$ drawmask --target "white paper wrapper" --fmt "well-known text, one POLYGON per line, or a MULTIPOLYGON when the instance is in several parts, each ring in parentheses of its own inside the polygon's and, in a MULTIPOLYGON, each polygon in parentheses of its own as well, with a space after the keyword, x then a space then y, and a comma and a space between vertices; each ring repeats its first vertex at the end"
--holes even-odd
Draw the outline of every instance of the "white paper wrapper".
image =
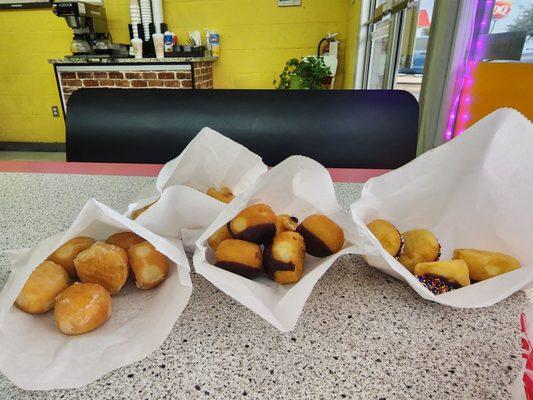
POLYGON ((138 217, 136 221, 154 232, 169 237, 181 238, 181 230, 197 231, 196 238, 201 230, 205 229, 224 208, 225 204, 207 195, 207 190, 211 187, 219 189, 224 186, 229 187, 236 196, 242 193, 252 185, 260 175, 267 171, 266 165, 262 162, 260 157, 243 146, 209 128, 203 128, 176 159, 169 161, 161 170, 156 182, 145 188, 128 207, 126 216, 130 216, 133 211, 141 208, 159 199, 156 203, 138 217))
POLYGON ((189 300, 192 290, 189 265, 181 243, 162 238, 91 198, 86 204, 70 228, 38 243, 34 248, 8 251, 12 264, 11 274, 0 295, 0 370, 14 383, 23 389, 38 390, 81 387, 115 369, 145 358, 159 347, 167 337, 189 300), (138 290, 130 280, 118 295, 112 297, 112 316, 106 323, 94 331, 76 336, 63 335, 55 326, 53 312, 39 315, 30 315, 19 310, 13 304, 31 272, 57 248, 74 237, 87 236, 102 240, 119 231, 132 231, 153 244, 155 248, 170 259, 169 277, 162 284, 151 290, 138 290))
POLYGON ((361 238, 361 244, 371 244, 373 250, 368 259, 370 264, 391 275, 404 280, 423 298, 454 307, 483 307, 495 304, 533 281, 533 213, 531 209, 533 202, 533 125, 518 112, 508 109, 500 109, 483 119, 452 141, 424 154, 401 168, 368 181, 363 188, 360 200, 350 207, 361 238), (386 219, 395 225, 401 232, 418 228, 426 228, 435 233, 442 247, 441 261, 450 259, 455 248, 472 248, 504 252, 519 259, 523 268, 437 296, 433 295, 406 269, 386 252, 364 224, 376 218, 386 219))
POLYGON ((294 156, 287 159, 259 178, 256 185, 229 204, 216 219, 202 234, 196 243, 197 248, 194 255, 194 267, 196 272, 203 276, 221 290, 253 311, 283 332, 291 331, 295 326, 305 303, 316 283, 340 255, 349 253, 356 254, 361 253, 360 249, 352 244, 355 236, 355 226, 349 215, 343 211, 336 201, 334 188, 328 171, 318 163, 306 157, 294 156), (302 220, 306 217, 315 213, 321 213, 328 216, 343 228, 346 239, 345 246, 340 252, 325 258, 318 258, 306 255, 304 273, 300 281, 295 284, 281 285, 264 276, 251 280, 214 266, 214 252, 207 244, 207 239, 219 228, 228 222, 247 206, 260 203, 268 204, 278 214, 288 214, 302 220))

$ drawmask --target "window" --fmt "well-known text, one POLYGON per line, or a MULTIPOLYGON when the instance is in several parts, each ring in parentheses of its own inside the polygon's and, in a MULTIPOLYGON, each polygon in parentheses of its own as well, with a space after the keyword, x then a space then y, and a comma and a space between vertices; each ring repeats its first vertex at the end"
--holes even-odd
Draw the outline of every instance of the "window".
POLYGON ((493 7, 490 25, 488 32, 484 36, 484 50, 482 59, 491 60, 511 60, 525 62, 533 62, 533 0, 495 0, 493 7))
POLYGON ((434 0, 422 0, 405 9, 403 13, 403 22, 401 32, 400 52, 398 72, 395 79, 394 88, 409 91, 418 99, 420 94, 423 74, 425 64, 432 17, 434 0))

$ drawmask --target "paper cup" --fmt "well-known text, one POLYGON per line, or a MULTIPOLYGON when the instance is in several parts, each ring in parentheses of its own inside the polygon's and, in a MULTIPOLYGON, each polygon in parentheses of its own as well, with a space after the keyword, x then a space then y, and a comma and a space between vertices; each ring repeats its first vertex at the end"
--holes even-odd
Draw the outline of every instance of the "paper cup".
POLYGON ((156 57, 157 58, 164 58, 164 35, 160 33, 156 33, 152 35, 156 57))
POLYGON ((142 58, 143 56, 143 41, 139 38, 137 37, 133 39, 132 38, 131 43, 132 45, 134 50, 135 58, 142 58))

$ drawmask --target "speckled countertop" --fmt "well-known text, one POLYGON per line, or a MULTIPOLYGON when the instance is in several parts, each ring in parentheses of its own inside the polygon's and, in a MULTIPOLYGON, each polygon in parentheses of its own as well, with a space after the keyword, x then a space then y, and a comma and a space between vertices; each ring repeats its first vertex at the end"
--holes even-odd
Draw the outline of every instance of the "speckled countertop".
POLYGON ((96 55, 89 57, 68 57, 57 59, 48 59, 49 63, 58 65, 65 64, 127 64, 150 63, 156 64, 173 63, 207 62, 213 62, 219 59, 218 58, 212 57, 176 57, 154 58, 143 58, 139 59, 133 58, 119 58, 99 57, 96 55))
MULTIPOLYGON (((484 309, 455 309, 422 300, 410 287, 368 266, 358 256, 346 256, 339 259, 318 283, 307 302, 296 329, 292 333, 282 334, 262 319, 218 290, 202 277, 192 274, 194 290, 189 304, 169 336, 158 351, 142 361, 117 370, 81 389, 34 392, 20 390, 0 374, 0 399, 237 399, 332 399, 336 398, 375 399, 509 399, 508 386, 516 377, 521 365, 518 316, 528 303, 527 293, 519 292, 495 306, 484 309)), ((93 197, 118 210, 123 210, 129 199, 153 178, 103 176, 57 175, 0 173, 0 250, 28 246, 69 226, 88 198, 93 197)), ((338 199, 345 205, 358 198, 360 185, 336 184, 338 199)), ((0 257, 0 286, 4 286, 9 270, 7 257, 0 257)))

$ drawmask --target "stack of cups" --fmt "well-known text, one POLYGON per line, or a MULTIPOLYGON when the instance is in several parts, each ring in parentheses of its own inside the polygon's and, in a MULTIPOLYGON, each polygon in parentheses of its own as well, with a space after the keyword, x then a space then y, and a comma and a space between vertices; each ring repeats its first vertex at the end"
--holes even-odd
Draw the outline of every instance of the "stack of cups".
POLYGON ((138 26, 141 22, 141 17, 139 5, 138 0, 130 0, 130 17, 132 28, 133 38, 137 38, 139 37, 138 30, 138 26))
POLYGON ((144 37, 145 41, 149 41, 150 37, 149 24, 152 23, 152 16, 151 9, 150 0, 140 0, 140 5, 142 20, 142 22, 144 30, 144 37))
POLYGON ((162 0, 152 0, 152 6, 153 20, 155 27, 155 32, 159 34, 159 33, 163 33, 161 31, 161 24, 162 24, 164 20, 163 15, 163 11, 162 0))

